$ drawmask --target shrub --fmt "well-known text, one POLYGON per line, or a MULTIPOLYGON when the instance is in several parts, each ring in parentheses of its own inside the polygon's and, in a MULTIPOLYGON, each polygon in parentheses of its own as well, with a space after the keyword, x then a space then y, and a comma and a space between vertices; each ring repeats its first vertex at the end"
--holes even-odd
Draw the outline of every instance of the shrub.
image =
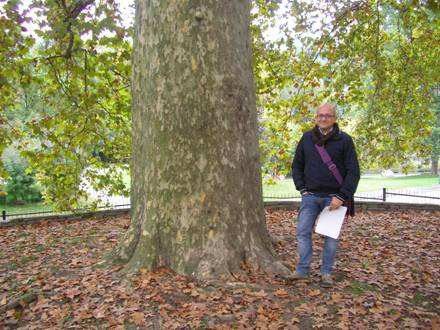
POLYGON ((19 156, 18 152, 12 148, 8 148, 2 156, 5 169, 9 175, 6 181, 4 189, 7 194, 6 199, 6 203, 22 204, 26 202, 36 202, 41 201, 42 198, 39 187, 36 182, 33 173, 29 171, 27 161, 19 156))

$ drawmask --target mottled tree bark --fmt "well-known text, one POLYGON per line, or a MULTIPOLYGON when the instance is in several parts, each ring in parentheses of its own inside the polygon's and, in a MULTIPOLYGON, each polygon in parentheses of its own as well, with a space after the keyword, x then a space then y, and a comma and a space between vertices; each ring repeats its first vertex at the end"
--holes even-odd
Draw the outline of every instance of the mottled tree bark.
POLYGON ((133 271, 142 268, 153 269, 160 266, 167 266, 179 273, 191 275, 204 279, 238 272, 243 261, 270 272, 284 273, 288 272, 275 256, 265 224, 257 136, 257 123, 249 25, 250 7, 248 1, 184 0, 175 1, 157 0, 137 0, 133 63, 133 108, 132 201, 132 224, 115 251, 115 258, 126 263, 126 270, 133 271))

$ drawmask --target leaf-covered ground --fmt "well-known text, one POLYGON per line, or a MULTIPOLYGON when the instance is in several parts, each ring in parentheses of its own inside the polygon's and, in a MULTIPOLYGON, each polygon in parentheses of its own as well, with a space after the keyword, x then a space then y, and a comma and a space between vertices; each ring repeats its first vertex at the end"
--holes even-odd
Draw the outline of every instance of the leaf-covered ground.
MULTIPOLYGON (((345 225, 336 262, 336 285, 329 290, 319 286, 318 275, 322 238, 314 235, 315 252, 313 266, 314 277, 311 284, 288 284, 263 274, 252 274, 247 279, 207 285, 162 269, 152 273, 143 272, 131 278, 130 284, 121 280, 116 269, 91 269, 117 241, 128 225, 129 218, 119 218, 70 222, 45 222, 33 225, 0 229, 0 328, 46 329, 51 328, 181 328, 313 328, 424 328, 428 329, 440 327, 439 311, 440 261, 440 213, 406 212, 360 213, 345 225), (14 308, 4 311, 11 302, 18 301, 22 301, 14 308), (26 300, 26 294, 34 298, 26 300)), ((295 219, 297 212, 269 211, 267 215, 268 228, 275 239, 275 247, 284 262, 292 268, 296 261, 295 219)))

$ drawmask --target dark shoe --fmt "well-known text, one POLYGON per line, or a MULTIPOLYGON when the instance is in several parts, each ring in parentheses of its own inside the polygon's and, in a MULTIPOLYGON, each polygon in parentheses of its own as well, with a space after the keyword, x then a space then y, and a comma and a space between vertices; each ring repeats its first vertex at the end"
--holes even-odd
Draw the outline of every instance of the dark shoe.
POLYGON ((310 280, 310 276, 308 275, 303 275, 296 272, 295 271, 292 275, 288 276, 285 277, 285 280, 287 281, 294 282, 292 281, 299 282, 309 282, 310 280))
POLYGON ((310 276, 308 275, 302 275, 295 272, 291 275, 278 275, 277 278, 286 282, 309 282, 310 280, 310 276))
POLYGON ((332 287, 334 284, 334 280, 333 280, 331 275, 329 274, 325 274, 327 275, 321 275, 321 286, 328 288, 332 287))

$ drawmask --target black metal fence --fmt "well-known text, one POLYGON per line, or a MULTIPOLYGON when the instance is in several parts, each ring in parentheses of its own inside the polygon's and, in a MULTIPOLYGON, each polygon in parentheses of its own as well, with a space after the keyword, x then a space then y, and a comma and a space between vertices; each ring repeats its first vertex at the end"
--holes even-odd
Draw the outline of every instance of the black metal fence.
POLYGON ((97 211, 115 210, 122 209, 130 209, 130 204, 121 204, 119 205, 112 205, 102 206, 91 209, 85 208, 61 211, 47 210, 31 212, 7 212, 6 210, 2 210, 2 214, 1 221, 7 222, 14 219, 21 218, 30 218, 46 216, 60 216, 75 215, 79 215, 97 211))
POLYGON ((383 188, 381 192, 366 192, 360 193, 355 196, 355 199, 373 199, 380 200, 383 202, 390 202, 413 203, 440 204, 440 186, 435 188, 414 188, 396 189, 392 189, 383 188))
MULTIPOLYGON (((391 202, 413 203, 417 203, 440 204, 440 186, 435 189, 431 189, 427 192, 428 189, 420 188, 409 188, 396 190, 396 189, 391 190, 383 187, 382 190, 374 191, 360 192, 355 195, 355 200, 391 202)), ((284 195, 276 194, 272 194, 270 195, 265 195, 263 199, 274 200, 300 199, 300 194, 294 194, 284 195)))
MULTIPOLYGON (((355 195, 355 201, 370 201, 388 203, 386 202, 395 203, 422 204, 429 204, 440 205, 440 186, 434 189, 414 188, 409 188, 397 190, 395 189, 391 190, 384 187, 381 191, 361 192, 355 195)), ((102 206, 92 209, 88 209, 84 208, 80 209, 61 211, 45 210, 29 212, 7 212, 6 210, 2 210, 2 215, 0 221, 7 222, 14 219, 21 218, 30 218, 46 216, 58 216, 79 215, 96 211, 102 211, 124 209, 130 209, 130 204, 117 204, 119 205, 102 206)), ((282 195, 265 193, 263 197, 265 201, 288 200, 300 200, 300 195, 296 194, 282 195)))

